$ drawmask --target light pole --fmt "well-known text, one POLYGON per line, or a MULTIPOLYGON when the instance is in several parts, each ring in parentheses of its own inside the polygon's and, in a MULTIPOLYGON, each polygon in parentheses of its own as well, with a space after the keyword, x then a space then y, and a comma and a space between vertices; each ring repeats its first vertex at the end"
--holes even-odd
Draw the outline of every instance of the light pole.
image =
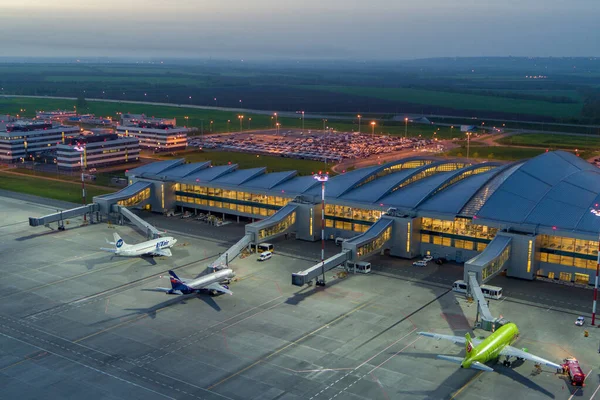
POLYGON ((277 121, 276 126, 276 135, 279 135, 280 122, 279 124, 277 121))
POLYGON ((186 124, 185 127, 187 127, 188 122, 189 118, 190 117, 186 116, 183 118, 186 120, 186 124))
POLYGON ((406 140, 407 136, 407 128, 408 118, 405 118, 405 133, 404 137, 406 140))
POLYGON ((250 116, 248 119, 248 130, 252 129, 251 128, 250 124, 251 124, 252 119, 250 116))
POLYGON ((214 97, 215 107, 217 107, 218 106, 217 99, 218 98, 214 97))
POLYGON ((374 130, 376 123, 377 122, 373 121, 370 123, 372 127, 372 138, 374 135, 374 130))
POLYGON ((229 134, 230 131, 230 124, 231 120, 227 120, 227 130, 229 134))
POLYGON ((470 142, 470 138, 471 132, 466 132, 467 138, 467 159, 469 159, 470 142))
POLYGON ((211 134, 213 131, 212 127, 214 122, 212 119, 210 122, 210 130, 211 134))
POLYGON ((313 175, 313 178, 321 183, 321 192, 322 196, 321 197, 322 201, 321 226, 322 245, 321 252, 322 274, 323 274, 322 283, 325 287, 324 253, 325 241, 325 182, 327 182, 329 177, 327 173, 323 173, 320 170, 318 174, 313 175))
POLYGON ((361 131, 361 120, 362 116, 359 114, 358 116, 357 114, 358 120, 358 132, 360 135, 361 131))
POLYGON ((305 112, 303 111, 301 112, 302 116, 302 135, 304 132, 304 116, 305 112))
MULTIPOLYGON (((82 205, 85 206, 86 204, 85 181, 84 178, 84 163, 85 145, 80 145, 79 143, 73 148, 80 153, 81 178, 82 186, 82 205)), ((84 222, 86 222, 86 213, 84 213, 84 222)))
POLYGON ((278 126, 277 123, 278 125, 278 116, 276 112, 274 113, 275 121, 275 125, 278 126))
POLYGON ((323 119, 323 131, 325 131, 326 125, 325 127, 327 120, 328 119, 323 119))
MULTIPOLYGON (((600 267, 600 235, 599 237, 599 241, 598 254, 596 270, 595 281, 593 300, 592 320, 591 325, 594 326, 595 324, 595 317, 597 306, 597 298, 598 286, 600 267)), ((598 209, 599 204, 595 204, 596 208, 592 208, 591 211, 595 216, 600 216, 600 209, 598 209)))
POLYGON ((240 132, 243 132, 243 120, 244 116, 242 115, 238 115, 238 117, 240 121, 240 132))

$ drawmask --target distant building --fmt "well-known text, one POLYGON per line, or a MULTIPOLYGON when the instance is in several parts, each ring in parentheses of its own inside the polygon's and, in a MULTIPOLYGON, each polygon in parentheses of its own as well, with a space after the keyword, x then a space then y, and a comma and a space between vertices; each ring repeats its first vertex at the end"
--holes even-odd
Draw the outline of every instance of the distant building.
POLYGON ((80 133, 79 127, 65 126, 55 122, 35 120, 17 120, 6 123, 3 129, 0 125, 0 162, 8 163, 12 163, 25 160, 43 152, 54 149, 58 143, 62 143, 67 139, 80 133))
POLYGON ((76 111, 58 110, 53 111, 36 111, 36 118, 39 119, 59 121, 63 121, 71 117, 76 117, 77 115, 76 111))
POLYGON ((0 115, 0 131, 5 131, 6 129, 6 125, 17 120, 17 118, 13 116, 7 115, 0 115))
POLYGON ((103 134, 101 135, 91 135, 75 137, 65 141, 57 146, 57 156, 56 156, 58 167, 62 169, 81 169, 81 157, 83 154, 83 168, 97 168, 139 161, 140 148, 138 139, 134 137, 120 137, 116 134, 103 134))
POLYGON ((150 123, 159 123, 167 125, 176 126, 176 119, 172 118, 148 117, 144 114, 135 114, 125 113, 121 115, 121 125, 136 125, 143 122, 150 123))
POLYGON ((110 117, 105 118, 101 117, 97 117, 92 114, 85 114, 87 115, 74 116, 68 118, 69 122, 73 122, 86 124, 105 125, 111 125, 113 122, 110 117))
MULTIPOLYGON (((157 152, 186 150, 187 144, 187 138, 188 128, 180 127, 175 126, 175 120, 158 119, 154 119, 150 121, 146 120, 133 123, 129 125, 123 125, 117 126, 116 130, 119 136, 126 137, 132 136, 138 138, 140 143, 140 147, 150 149, 157 152)), ((128 119, 128 121, 132 121, 136 119, 128 119)))

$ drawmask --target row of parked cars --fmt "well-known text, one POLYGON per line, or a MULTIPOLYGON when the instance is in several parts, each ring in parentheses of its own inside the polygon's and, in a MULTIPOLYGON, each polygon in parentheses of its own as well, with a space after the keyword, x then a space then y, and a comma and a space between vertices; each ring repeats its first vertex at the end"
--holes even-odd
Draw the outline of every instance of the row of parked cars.
POLYGON ((404 138, 397 136, 372 135, 355 133, 345 133, 341 132, 333 134, 316 134, 300 136, 282 136, 245 134, 233 135, 213 135, 205 136, 202 144, 193 139, 188 142, 191 147, 197 145, 206 148, 214 148, 233 151, 247 152, 278 155, 286 157, 333 161, 340 161, 344 159, 364 158, 369 156, 388 153, 405 149, 416 148, 431 145, 433 140, 417 138, 404 138))

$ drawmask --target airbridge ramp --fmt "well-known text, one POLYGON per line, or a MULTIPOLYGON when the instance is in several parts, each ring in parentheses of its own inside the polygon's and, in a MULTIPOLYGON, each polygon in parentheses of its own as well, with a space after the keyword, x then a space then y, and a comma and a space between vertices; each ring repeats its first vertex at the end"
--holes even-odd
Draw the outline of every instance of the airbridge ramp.
POLYGON ((29 217, 29 225, 33 227, 40 226, 47 226, 51 223, 58 222, 60 227, 64 220, 74 218, 79 216, 88 215, 90 216, 90 222, 93 222, 92 217, 94 212, 98 212, 100 207, 95 203, 67 210, 59 210, 55 213, 51 214, 41 217, 29 217))
POLYGON ((317 264, 316 264, 309 269, 292 274, 292 284, 296 286, 302 286, 328 271, 336 267, 345 263, 350 257, 351 253, 345 250, 317 264))
POLYGON ((112 209, 120 214, 127 219, 139 229, 145 233, 148 239, 154 239, 160 237, 161 233, 157 228, 145 221, 130 210, 126 207, 117 205, 113 205, 112 209))

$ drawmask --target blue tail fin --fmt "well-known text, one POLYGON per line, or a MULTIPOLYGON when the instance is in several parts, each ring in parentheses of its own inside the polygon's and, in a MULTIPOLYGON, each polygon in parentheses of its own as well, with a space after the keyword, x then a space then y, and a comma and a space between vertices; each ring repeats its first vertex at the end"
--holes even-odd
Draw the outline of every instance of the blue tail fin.
POLYGON ((170 280, 173 291, 174 290, 185 292, 189 290, 188 286, 183 283, 173 271, 169 270, 169 273, 171 276, 170 280))

